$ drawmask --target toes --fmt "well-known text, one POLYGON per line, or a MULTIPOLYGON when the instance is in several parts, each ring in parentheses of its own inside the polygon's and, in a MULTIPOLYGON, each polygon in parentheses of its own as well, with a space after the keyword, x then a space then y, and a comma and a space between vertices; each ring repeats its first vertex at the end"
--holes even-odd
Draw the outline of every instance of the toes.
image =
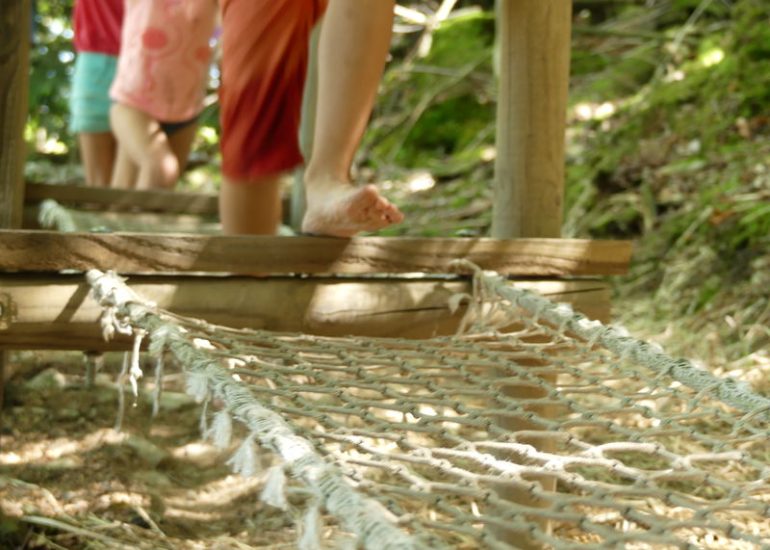
POLYGON ((327 202, 323 208, 310 209, 306 212, 303 230, 315 233, 349 237, 361 231, 374 231, 402 221, 404 217, 398 208, 380 194, 376 186, 371 184, 362 187, 351 193, 345 193, 346 196, 338 196, 336 200, 327 202))

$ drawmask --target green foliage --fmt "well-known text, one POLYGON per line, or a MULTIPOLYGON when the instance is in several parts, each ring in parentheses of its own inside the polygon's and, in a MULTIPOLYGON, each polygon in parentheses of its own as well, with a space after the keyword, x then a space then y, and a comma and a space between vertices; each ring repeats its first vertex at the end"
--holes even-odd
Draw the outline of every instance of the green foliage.
POLYGON ((494 112, 492 77, 492 47, 494 40, 494 19, 490 12, 475 12, 445 21, 434 33, 432 46, 426 58, 420 59, 410 54, 404 63, 390 67, 385 76, 378 116, 366 137, 367 159, 372 165, 381 169, 396 165, 403 169, 426 168, 440 175, 457 172, 468 167, 468 161, 478 162, 479 151, 494 138, 489 129, 494 120, 494 112), (447 159, 452 159, 452 166, 447 166, 447 159))
POLYGON ((74 65, 74 55, 72 43, 71 16, 71 1, 56 2, 52 1, 38 1, 34 25, 34 32, 30 58, 29 132, 34 136, 39 130, 43 130, 46 136, 63 142, 71 149, 73 142, 67 128, 69 117, 68 101, 71 75, 74 65))
MULTIPOLYGON (((618 112, 610 121, 586 123, 587 135, 593 143, 568 169, 571 185, 594 187, 592 198, 598 208, 604 208, 604 196, 628 190, 638 195, 645 185, 658 192, 662 183, 653 181, 657 168, 665 166, 670 171, 678 164, 703 158, 745 141, 736 129, 736 121, 762 115, 770 101, 770 56, 761 53, 766 46, 751 48, 747 44, 769 44, 770 40, 769 26, 756 24, 760 11, 767 17, 767 10, 752 0, 745 0, 734 5, 731 19, 719 26, 720 31, 708 33, 695 28, 701 39, 690 46, 684 45, 666 61, 664 56, 657 72, 639 74, 637 90, 629 85, 625 98, 617 95, 623 88, 586 83, 592 97, 578 91, 576 97, 615 101, 618 112), (639 146, 652 141, 656 150, 639 146), (689 144, 696 148, 694 152, 688 150, 689 144)), ((579 207, 570 221, 577 232, 609 237, 608 226, 600 215, 584 217, 591 206, 585 204, 586 191, 569 190, 568 208, 579 207), (583 204, 576 203, 578 196, 583 199, 583 204)), ((674 8, 680 10, 698 6, 699 2, 676 2, 674 8)), ((661 58, 666 51, 662 44, 656 54, 652 50, 647 56, 661 58)), ((631 213, 624 210, 614 210, 620 219, 630 219, 631 213)), ((701 25, 713 25, 715 21, 704 16, 701 25)), ((629 54, 635 57, 639 48, 633 48, 629 54)), ((716 12, 723 15, 726 8, 722 6, 716 12)), ((672 36, 682 31, 678 26, 672 36)))
POLYGON ((611 104, 614 110, 610 115, 571 123, 573 134, 568 151, 566 236, 632 238, 638 241, 630 275, 619 282, 618 291, 627 297, 639 292, 644 298, 644 316, 649 323, 656 314, 701 337, 698 343, 680 334, 681 343, 709 348, 702 335, 706 330, 718 342, 722 342, 727 356, 742 356, 768 343, 767 331, 758 329, 770 324, 770 307, 766 298, 770 260, 770 171, 764 167, 770 155, 770 122, 767 115, 770 97, 770 4, 761 0, 739 0, 730 3, 683 0, 657 3, 643 26, 633 10, 610 17, 602 30, 625 29, 623 34, 609 32, 586 41, 586 53, 575 56, 572 97, 574 103, 611 104), (638 72, 627 86, 616 84, 626 57, 643 57, 654 70, 638 72), (643 45, 642 36, 653 39, 643 45))
MULTIPOLYGON (((35 0, 36 7, 30 56, 29 116, 27 127, 27 136, 34 141, 43 138, 60 142, 72 153, 75 148, 75 138, 68 129, 70 116, 69 101, 72 76, 75 58, 72 27, 72 0, 35 0)), ((196 152, 209 158, 218 153, 218 143, 210 138, 219 131, 218 104, 214 101, 201 115, 200 126, 209 128, 209 132, 204 132, 196 143, 196 152)), ((37 162, 41 156, 48 160, 57 160, 56 155, 37 155, 33 145, 30 161, 37 162)), ((76 157, 71 153, 62 160, 76 162, 76 157)), ((210 93, 215 94, 213 88, 210 93)))

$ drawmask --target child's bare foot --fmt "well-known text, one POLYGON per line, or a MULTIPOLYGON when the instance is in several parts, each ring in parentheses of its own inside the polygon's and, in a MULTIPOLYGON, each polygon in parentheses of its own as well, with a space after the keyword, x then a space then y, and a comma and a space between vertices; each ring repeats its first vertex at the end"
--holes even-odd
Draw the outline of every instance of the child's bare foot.
POLYGON ((399 209, 380 194, 375 186, 370 184, 362 187, 356 187, 346 183, 334 183, 321 186, 307 186, 307 208, 302 225, 302 231, 311 234, 341 237, 350 237, 362 231, 374 231, 402 221, 404 216, 399 209))

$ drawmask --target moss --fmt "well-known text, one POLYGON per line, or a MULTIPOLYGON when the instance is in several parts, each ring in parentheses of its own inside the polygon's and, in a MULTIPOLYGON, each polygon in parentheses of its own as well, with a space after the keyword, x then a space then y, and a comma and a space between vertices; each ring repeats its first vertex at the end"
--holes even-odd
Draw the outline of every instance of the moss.
MULTIPOLYGON (((389 113, 386 122, 370 129, 365 144, 369 149, 368 161, 376 168, 396 164, 403 168, 427 168, 440 172, 447 167, 444 158, 458 155, 451 165, 468 168, 468 159, 478 163, 478 151, 483 143, 490 143, 494 135, 486 130, 494 120, 492 69, 492 50, 494 39, 494 19, 489 12, 476 12, 450 19, 436 29, 429 54, 423 59, 412 58, 408 63, 390 67, 386 73, 378 111, 389 113), (464 151, 469 148, 475 151, 469 155, 464 151)), ((450 167, 449 172, 459 171, 450 167)))

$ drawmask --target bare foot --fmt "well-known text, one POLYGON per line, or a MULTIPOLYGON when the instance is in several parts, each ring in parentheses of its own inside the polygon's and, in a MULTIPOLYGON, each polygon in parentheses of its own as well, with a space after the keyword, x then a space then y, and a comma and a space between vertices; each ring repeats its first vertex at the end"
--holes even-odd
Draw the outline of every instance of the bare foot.
POLYGON ((340 183, 321 186, 307 186, 307 208, 302 225, 302 231, 311 234, 341 237, 350 237, 362 231, 374 231, 402 221, 404 216, 398 208, 381 195, 375 186, 370 184, 362 187, 355 187, 350 184, 340 183))

